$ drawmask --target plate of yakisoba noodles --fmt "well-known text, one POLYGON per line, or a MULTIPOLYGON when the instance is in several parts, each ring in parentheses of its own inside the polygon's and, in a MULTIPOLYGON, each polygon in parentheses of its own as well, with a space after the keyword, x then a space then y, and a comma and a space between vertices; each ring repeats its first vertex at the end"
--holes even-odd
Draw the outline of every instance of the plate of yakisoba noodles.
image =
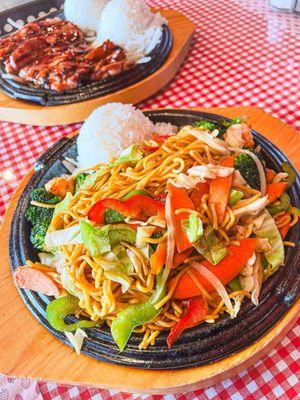
POLYGON ((299 293, 299 282, 297 273, 299 229, 299 175, 281 151, 261 135, 251 129, 246 116, 237 116, 232 120, 204 112, 185 110, 154 110, 142 112, 129 105, 111 103, 96 109, 82 126, 78 135, 62 139, 54 145, 36 162, 35 170, 18 203, 12 223, 10 238, 10 257, 14 282, 28 309, 53 335, 77 351, 102 361, 142 368, 159 369, 172 369, 203 365, 219 360, 248 346, 264 335, 293 305, 299 293))

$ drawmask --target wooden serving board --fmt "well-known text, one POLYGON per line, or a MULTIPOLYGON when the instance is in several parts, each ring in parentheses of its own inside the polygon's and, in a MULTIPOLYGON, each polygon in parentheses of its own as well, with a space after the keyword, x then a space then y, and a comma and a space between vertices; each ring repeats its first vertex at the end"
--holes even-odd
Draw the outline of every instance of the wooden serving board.
POLYGON ((86 119, 91 112, 97 107, 110 102, 137 103, 149 97, 165 86, 168 82, 172 80, 185 58, 187 54, 193 34, 196 26, 180 12, 172 10, 159 10, 164 17, 168 20, 169 27, 173 37, 173 45, 170 53, 164 64, 155 72, 144 79, 128 87, 116 92, 91 100, 66 105, 54 106, 43 106, 14 99, 9 97, 0 90, 0 121, 14 122, 35 125, 48 125, 50 126, 80 122, 86 119))
MULTIPOLYGON (((30 170, 16 191, 9 206, 0 230, 2 242, 2 251, 0 257, 1 270, 0 275, 0 319, 1 323, 0 338, 2 349, 0 353, 0 373, 11 376, 32 378, 63 383, 86 385, 138 393, 172 393, 188 391, 208 386, 231 376, 252 365, 261 358, 284 337, 299 316, 300 306, 299 299, 285 316, 265 335, 259 340, 245 349, 218 362, 206 366, 182 370, 172 371, 139 370, 132 368, 118 366, 97 361, 83 355, 77 356, 75 352, 63 344, 53 336, 41 325, 37 322, 24 305, 13 283, 9 267, 9 259, 8 238, 11 221, 15 206, 26 184, 34 171, 30 170)), ((263 134, 283 151, 299 170, 300 168, 300 150, 299 133, 293 128, 270 116, 258 108, 248 107, 233 107, 231 108, 213 108, 201 110, 229 117, 240 115, 248 115, 253 128, 263 134)))

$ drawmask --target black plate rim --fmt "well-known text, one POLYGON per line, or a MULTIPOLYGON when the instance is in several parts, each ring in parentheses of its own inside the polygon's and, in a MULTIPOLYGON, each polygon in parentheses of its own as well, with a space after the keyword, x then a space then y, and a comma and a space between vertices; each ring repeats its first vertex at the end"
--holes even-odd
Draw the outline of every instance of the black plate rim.
MULTIPOLYGON (((249 303, 244 305, 242 317, 236 319, 248 321, 251 326, 260 328, 261 319, 265 320, 265 325, 259 334, 245 343, 242 337, 236 339, 234 351, 222 352, 216 356, 213 346, 213 336, 208 338, 212 343, 212 348, 207 352, 213 356, 206 356, 205 362, 200 360, 198 353, 192 354, 190 341, 194 341, 194 347, 204 336, 202 331, 199 335, 200 327, 185 332, 178 343, 178 349, 174 344, 175 356, 172 360, 167 358, 170 351, 160 347, 161 356, 157 359, 156 348, 141 352, 137 347, 138 342, 142 337, 134 334, 125 352, 120 354, 117 350, 115 345, 111 345, 111 339, 108 331, 95 328, 88 331, 89 338, 85 342, 82 353, 102 361, 113 363, 119 365, 128 366, 145 369, 178 369, 201 366, 218 361, 231 354, 239 351, 258 340, 269 331, 274 324, 287 313, 299 295, 300 287, 300 274, 294 271, 300 258, 300 248, 290 251, 293 269, 292 273, 285 265, 266 282, 264 289, 266 296, 262 301, 267 307, 267 312, 260 312, 258 320, 253 320, 253 306, 249 303), (287 268, 287 275, 286 279, 290 279, 290 286, 286 289, 279 278, 287 268), (96 340, 100 340, 102 346, 100 356, 97 347, 92 344, 96 340), (274 307, 274 295, 277 302, 274 307)), ((16 244, 23 243, 22 231, 19 227, 20 220, 17 212, 24 210, 30 187, 35 187, 37 182, 45 175, 55 161, 59 160, 59 155, 75 143, 76 137, 71 139, 63 138, 50 147, 38 160, 36 165, 46 167, 34 173, 24 190, 18 202, 10 231, 10 252, 11 268, 12 272, 17 258, 16 253, 16 244)), ((45 322, 44 313, 44 306, 49 300, 48 296, 34 294, 26 290, 18 290, 25 304, 34 317, 49 331, 58 339, 70 346, 70 344, 63 334, 55 331, 45 322)), ((150 117, 162 117, 170 119, 176 117, 186 119, 191 117, 204 118, 211 120, 217 120, 221 118, 230 121, 230 119, 214 114, 190 110, 166 109, 164 110, 149 110, 144 113, 150 117)), ((281 150, 257 132, 252 131, 256 140, 264 144, 263 150, 270 148, 273 153, 273 158, 287 159, 281 150)), ((298 174, 295 186, 292 190, 292 197, 299 202, 300 178, 298 174)), ((293 228, 292 239, 299 240, 299 229, 293 228)), ((222 318, 218 324, 223 329, 228 323, 228 318, 222 318)), ((165 338, 165 333, 159 340, 159 347, 165 338)), ((244 325, 244 335, 249 335, 244 325)), ((70 316, 69 321, 75 320, 70 316)), ((214 337, 218 337, 216 332, 214 337)))

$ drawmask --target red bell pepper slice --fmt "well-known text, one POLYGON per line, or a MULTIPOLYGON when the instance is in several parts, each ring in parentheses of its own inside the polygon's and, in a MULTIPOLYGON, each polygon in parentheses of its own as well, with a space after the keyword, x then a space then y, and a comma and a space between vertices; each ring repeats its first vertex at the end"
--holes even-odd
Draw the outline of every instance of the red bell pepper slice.
POLYGON ((170 136, 171 135, 159 135, 156 133, 152 133, 152 139, 158 143, 161 144, 165 142, 170 136))
POLYGON ((104 222, 104 213, 106 209, 110 209, 114 210, 118 212, 123 216, 142 221, 146 221, 150 216, 157 215, 164 219, 164 206, 162 203, 155 200, 144 195, 135 195, 124 201, 108 198, 101 200, 94 204, 88 213, 89 219, 96 223, 103 224, 104 222))
MULTIPOLYGON (((232 245, 228 245, 229 254, 216 265, 212 265, 209 261, 205 260, 201 261, 201 264, 213 273, 222 283, 224 285, 228 284, 234 277, 238 275, 255 250, 257 245, 257 239, 253 238, 249 238, 240 240, 240 246, 232 245)), ((201 291, 192 278, 187 272, 180 278, 173 294, 173 298, 180 299, 185 299, 201 295, 201 291)), ((191 271, 204 288, 209 292, 214 292, 215 288, 195 269, 191 269, 191 271)), ((173 277, 168 285, 171 286, 174 278, 173 277)))
POLYGON ((144 146, 140 147, 143 148, 141 149, 147 153, 151 153, 158 150, 159 148, 159 146, 144 146))
POLYGON ((169 183, 168 187, 168 191, 170 196, 171 210, 173 223, 174 225, 176 246, 179 253, 180 253, 192 247, 192 242, 191 244, 184 230, 182 222, 189 218, 189 213, 185 212, 178 214, 174 213, 178 209, 185 208, 195 210, 194 204, 190 199, 185 189, 176 187, 169 183))
POLYGON ((167 341, 168 346, 170 349, 185 329, 191 328, 196 326, 200 324, 204 319, 206 315, 208 310, 208 306, 206 301, 203 296, 199 296, 188 300, 186 303, 187 307, 186 313, 184 315, 180 320, 171 330, 168 336, 167 341))

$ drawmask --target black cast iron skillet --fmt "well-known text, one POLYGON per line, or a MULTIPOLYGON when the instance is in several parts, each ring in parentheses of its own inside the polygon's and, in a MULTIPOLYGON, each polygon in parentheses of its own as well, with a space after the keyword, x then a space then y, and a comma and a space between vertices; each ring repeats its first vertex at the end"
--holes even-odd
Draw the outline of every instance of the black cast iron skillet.
MULTIPOLYGON (((24 101, 37 103, 46 106, 69 104, 83 101, 104 96, 121 90, 134 84, 152 74, 160 68, 166 60, 170 52, 173 43, 171 31, 167 25, 163 25, 162 35, 160 41, 147 57, 148 61, 141 64, 137 64, 131 68, 115 76, 96 82, 87 84, 75 89, 69 90, 63 93, 58 93, 52 90, 35 87, 27 83, 21 83, 8 78, 4 75, 5 71, 4 64, 0 61, 0 89, 10 97, 24 101)), ((16 12, 9 10, 9 15, 12 19, 19 19, 21 9, 25 14, 26 4, 23 8, 17 7, 16 12), (14 16, 16 13, 16 18, 14 16)), ((57 11, 39 19, 59 17, 63 19, 65 18, 62 11, 57 11)), ((23 18, 26 22, 26 13, 23 18)), ((6 11, 4 15, 8 15, 6 11)))
MULTIPOLYGON (((198 327, 185 331, 176 344, 169 351, 166 345, 166 333, 161 334, 156 341, 156 345, 146 350, 139 350, 138 345, 141 340, 141 335, 133 334, 124 352, 120 354, 111 336, 108 328, 94 328, 87 331, 89 337, 85 340, 82 352, 87 355, 99 360, 117 364, 140 368, 155 369, 177 369, 204 365, 214 362, 245 348, 260 338, 280 320, 296 300, 300 291, 299 266, 300 254, 299 248, 288 248, 286 250, 285 264, 263 284, 259 305, 255 307, 252 303, 246 301, 242 306, 237 318, 232 320, 225 315, 213 325, 203 324, 198 327)), ((37 259, 37 255, 29 240, 30 228, 23 215, 29 204, 29 196, 30 190, 44 184, 51 178, 66 172, 61 161, 66 157, 76 157, 76 137, 71 139, 63 138, 51 147, 36 163, 36 171, 25 188, 18 202, 13 219, 10 234, 10 257, 12 273, 19 265, 24 265, 26 259, 37 259)), ((195 111, 181 110, 153 110, 144 113, 154 122, 169 122, 178 126, 190 124, 202 118, 212 121, 217 121, 224 118, 219 116, 195 111)), ((51 299, 47 296, 25 290, 18 290, 28 309, 41 324, 60 340, 66 344, 71 345, 63 334, 55 331, 48 323, 45 317, 45 308, 51 299)), ((269 167, 279 170, 282 162, 287 160, 284 154, 270 142, 257 132, 253 131, 256 144, 260 144, 266 162, 269 167)), ((289 191, 293 205, 299 205, 300 179, 298 174, 295 184, 289 191)), ((297 224, 290 231, 287 239, 297 243, 299 239, 300 228, 297 224)), ((72 317, 68 317, 69 322, 76 320, 72 317)))

